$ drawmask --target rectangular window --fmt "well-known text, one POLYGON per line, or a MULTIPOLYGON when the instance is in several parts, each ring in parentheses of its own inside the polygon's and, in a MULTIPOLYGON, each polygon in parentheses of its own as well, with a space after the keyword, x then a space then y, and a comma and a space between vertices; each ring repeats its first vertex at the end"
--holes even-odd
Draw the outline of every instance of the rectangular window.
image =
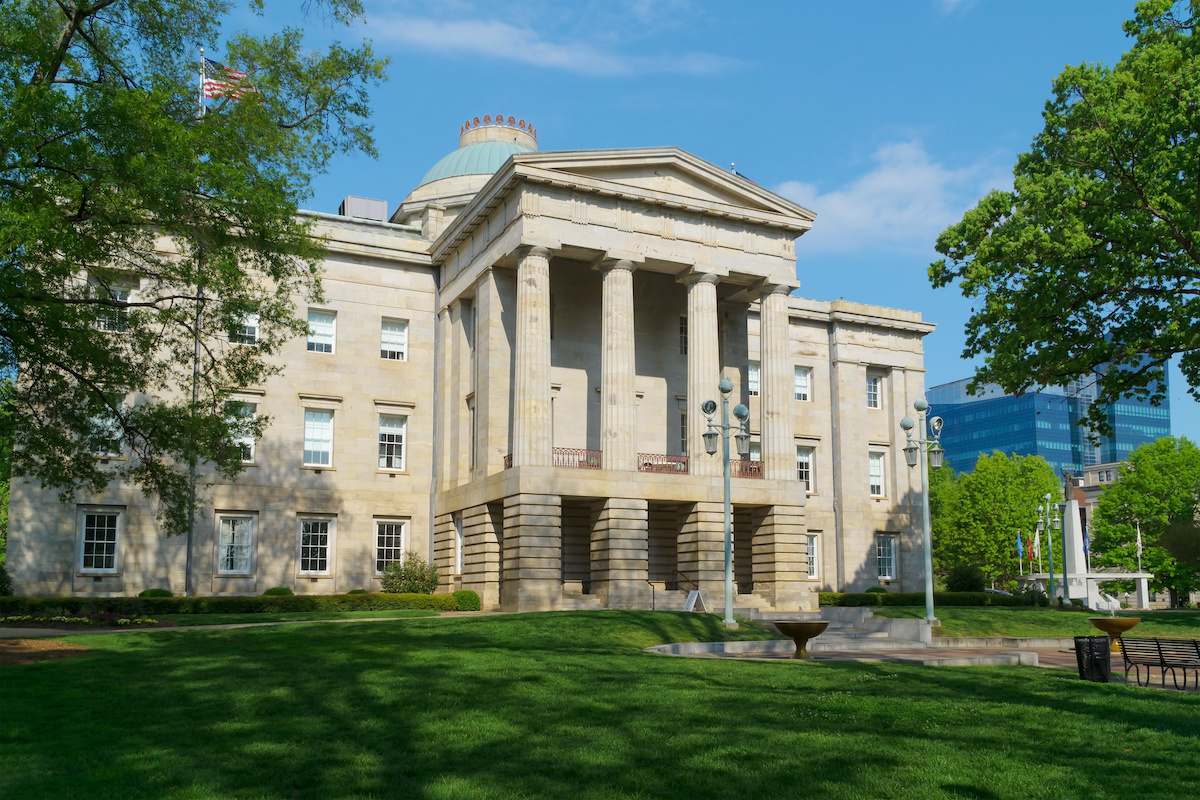
POLYGON ((807 401, 810 399, 810 378, 811 370, 806 367, 798 367, 794 368, 794 395, 796 400, 807 401))
POLYGON ((748 457, 751 462, 761 462, 761 443, 751 441, 749 445, 748 457))
POLYGON ((381 330, 381 357, 385 359, 403 361, 407 361, 408 333, 408 321, 383 319, 381 330))
POLYGON ((300 572, 326 574, 330 571, 330 556, 334 521, 327 519, 301 519, 300 524, 300 572))
POLYGON ((680 411, 680 453, 687 456, 688 450, 687 411, 680 411))
POLYGON ((220 516, 219 521, 218 572, 225 574, 249 574, 251 570, 251 559, 253 543, 254 518, 247 516, 220 516))
POLYGON ((748 396, 759 396, 760 392, 760 364, 756 362, 750 362, 748 365, 748 396))
MULTIPOLYGON (((128 309, 121 305, 105 305, 99 307, 95 322, 95 328, 100 331, 117 333, 127 331, 128 323, 128 309)), ((96 294, 98 298, 105 299, 121 304, 128 302, 130 294, 129 289, 117 288, 107 288, 96 285, 96 294)))
POLYGON ((455 539, 454 570, 455 574, 462 574, 463 570, 463 549, 464 537, 462 516, 461 512, 454 512, 452 515, 455 533, 455 539))
POLYGON ((807 542, 807 574, 810 579, 814 579, 818 578, 818 535, 810 534, 806 536, 807 542))
POLYGON ((305 409, 304 416, 304 439, 303 464, 313 466, 332 466, 333 411, 313 409, 305 409))
POLYGON ((877 575, 880 580, 891 580, 896 578, 896 537, 891 534, 877 534, 876 539, 877 575))
POLYGON ((243 316, 229 332, 228 341, 232 343, 253 345, 257 343, 259 324, 259 315, 256 313, 250 313, 243 316))
POLYGON ((308 335, 306 349, 311 352, 330 353, 334 352, 336 324, 336 312, 308 309, 308 335))
POLYGON ((383 573, 388 564, 402 562, 405 543, 406 522, 401 520, 376 520, 376 574, 383 573))
POLYGON ((407 417, 401 416, 381 415, 379 428, 378 465, 379 469, 392 470, 405 470, 405 455, 404 451, 407 417))
POLYGON ((880 497, 884 496, 884 453, 870 453, 869 459, 869 474, 870 494, 874 497, 880 497))
POLYGON ((686 316, 681 316, 679 324, 680 346, 680 353, 687 356, 688 350, 688 321, 686 316))
POLYGON ((796 456, 797 476, 799 481, 804 484, 806 493, 811 493, 814 491, 813 470, 813 460, 814 448, 803 446, 796 446, 796 456))
POLYGON ((81 533, 80 568, 82 572, 117 572, 117 549, 121 526, 122 511, 85 511, 80 518, 81 533))
POLYGON ((117 417, 110 412, 106 414, 92 418, 92 430, 89 442, 91 453, 102 459, 121 458, 123 450, 123 432, 121 424, 117 417))
POLYGON ((881 378, 877 376, 868 376, 866 379, 866 385, 867 407, 877 409, 881 407, 881 378))
POLYGON ((231 402, 226 404, 226 415, 233 430, 232 444, 240 450, 242 463, 254 463, 256 441, 251 427, 256 413, 256 404, 243 402, 231 402))

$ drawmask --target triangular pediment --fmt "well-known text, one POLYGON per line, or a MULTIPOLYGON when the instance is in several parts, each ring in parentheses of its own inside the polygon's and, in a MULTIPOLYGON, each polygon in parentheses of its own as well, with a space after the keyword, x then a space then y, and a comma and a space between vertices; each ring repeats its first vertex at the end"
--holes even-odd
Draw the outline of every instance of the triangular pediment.
POLYGON ((706 206, 725 214, 739 210, 751 213, 788 217, 796 221, 810 223, 815 217, 814 213, 740 176, 719 168, 677 148, 543 152, 518 155, 513 159, 519 169, 554 174, 564 183, 578 183, 583 189, 619 191, 623 188, 652 200, 658 199, 674 204, 706 206))

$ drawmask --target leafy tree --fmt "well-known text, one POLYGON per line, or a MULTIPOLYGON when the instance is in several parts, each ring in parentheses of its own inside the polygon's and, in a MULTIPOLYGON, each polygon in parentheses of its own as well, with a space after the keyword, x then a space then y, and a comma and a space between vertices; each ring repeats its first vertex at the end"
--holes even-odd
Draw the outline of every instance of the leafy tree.
MULTIPOLYGON (((10 0, 0 5, 0 374, 19 375, 13 395, 14 475, 32 477, 67 500, 78 490, 97 492, 114 480, 132 481, 157 498, 168 532, 186 531, 191 507, 189 468, 201 463, 229 479, 241 468, 236 436, 260 433, 265 421, 229 415, 225 404, 234 388, 260 383, 275 370, 264 359, 306 328, 293 309, 297 297, 319 294, 319 265, 324 249, 296 209, 309 193, 310 178, 338 151, 374 153, 366 89, 381 82, 386 61, 375 57, 368 43, 352 49, 335 44, 322 53, 306 49, 299 29, 259 37, 240 32, 225 42, 222 60, 247 74, 238 86, 198 115, 198 45, 217 46, 228 0, 10 0), (95 457, 120 451, 121 460, 95 457)), ((351 23, 363 13, 358 0, 315 0, 328 22, 351 23)), ((264 14, 263 0, 249 0, 252 10, 264 14)))
POLYGON ((1176 355, 1194 396, 1200 397, 1200 221, 1200 42, 1194 34, 1200 1, 1149 0, 1137 3, 1135 19, 1123 26, 1136 43, 1114 68, 1091 63, 1067 68, 1053 81, 1053 95, 1044 110, 1045 127, 1015 164, 1013 191, 992 191, 938 238, 936 248, 945 258, 932 264, 928 273, 935 288, 958 282, 964 296, 978 300, 966 327, 965 357, 987 356, 974 381, 994 382, 1015 395, 1039 386, 1059 386, 1099 369, 1098 401, 1090 407, 1088 423, 1096 432, 1110 432, 1105 408, 1124 395, 1157 402, 1165 397, 1164 367, 1176 355))
POLYGON ((1041 456, 1011 456, 995 451, 992 455, 980 455, 972 472, 959 475, 951 480, 933 476, 947 468, 931 473, 931 510, 935 571, 945 575, 961 565, 980 567, 985 575, 999 582, 1006 582, 1018 576, 1016 536, 1020 532, 1027 537, 1035 528, 1038 518, 1037 508, 1046 492, 1059 497, 1060 484, 1051 466, 1041 456))
MULTIPOLYGON (((1155 575, 1150 585, 1153 591, 1169 591, 1174 605, 1189 592, 1200 589, 1200 561, 1179 559, 1165 546, 1187 548, 1187 529, 1195 530, 1195 524, 1200 515, 1200 448, 1188 439, 1170 437, 1142 445, 1119 468, 1119 476, 1099 498, 1091 534, 1093 563, 1102 566, 1115 566, 1132 572, 1138 567, 1136 540, 1139 526, 1143 542, 1142 569, 1155 575)), ((1178 555, 1188 557, 1188 549, 1180 549, 1178 555)))

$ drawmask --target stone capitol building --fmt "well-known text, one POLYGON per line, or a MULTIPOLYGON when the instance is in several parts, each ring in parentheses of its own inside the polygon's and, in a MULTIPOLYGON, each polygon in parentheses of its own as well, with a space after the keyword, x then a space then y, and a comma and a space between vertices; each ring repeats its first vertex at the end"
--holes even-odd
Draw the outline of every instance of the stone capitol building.
MULTIPOLYGON (((437 562, 444 590, 474 589, 487 609, 648 608, 679 608, 686 590, 699 588, 711 609, 725 600, 722 458, 705 454, 703 401, 717 399, 721 378, 732 380, 731 402, 749 406, 750 455, 731 464, 735 606, 775 612, 814 608, 818 590, 860 591, 882 583, 902 592, 922 589, 919 471, 906 468, 899 420, 924 391, 922 338, 934 329, 919 313, 797 296, 795 249, 817 215, 743 178, 675 148, 539 152, 534 126, 513 117, 483 116, 461 126, 458 148, 436 163, 389 217, 386 202, 347 197, 338 215, 302 211, 328 239, 322 303, 296 302, 310 333, 283 348, 283 372, 236 395, 244 410, 272 418, 261 440, 241 442, 246 468, 232 484, 208 475, 192 543, 191 582, 196 594, 258 594, 275 585, 314 595, 378 589, 382 568, 408 549, 437 562)), ((161 534, 150 502, 135 487, 119 485, 66 506, 51 492, 17 479, 12 486, 8 567, 18 595, 132 595, 149 587, 185 590, 186 538, 161 534)), ((253 319, 230 340, 253 346, 253 319)))

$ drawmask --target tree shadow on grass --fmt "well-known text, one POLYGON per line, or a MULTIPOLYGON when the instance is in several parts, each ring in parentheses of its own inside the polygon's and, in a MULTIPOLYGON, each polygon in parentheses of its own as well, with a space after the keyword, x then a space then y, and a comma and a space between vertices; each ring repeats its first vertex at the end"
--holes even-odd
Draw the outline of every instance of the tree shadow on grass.
POLYGON ((11 768, 0 781, 3 796, 146 797, 730 797, 876 797, 1187 796, 1200 793, 1194 745, 1199 704, 1137 694, 1127 688, 1068 682, 1052 673, 1018 668, 940 669, 888 664, 776 663, 666 658, 641 653, 639 648, 667 641, 720 639, 719 621, 699 615, 605 612, 212 631, 158 632, 96 642, 95 654, 73 662, 34 665, 7 671, 2 743, 11 768), (1026 779, 1031 768, 1041 777, 1034 793, 1026 779))

